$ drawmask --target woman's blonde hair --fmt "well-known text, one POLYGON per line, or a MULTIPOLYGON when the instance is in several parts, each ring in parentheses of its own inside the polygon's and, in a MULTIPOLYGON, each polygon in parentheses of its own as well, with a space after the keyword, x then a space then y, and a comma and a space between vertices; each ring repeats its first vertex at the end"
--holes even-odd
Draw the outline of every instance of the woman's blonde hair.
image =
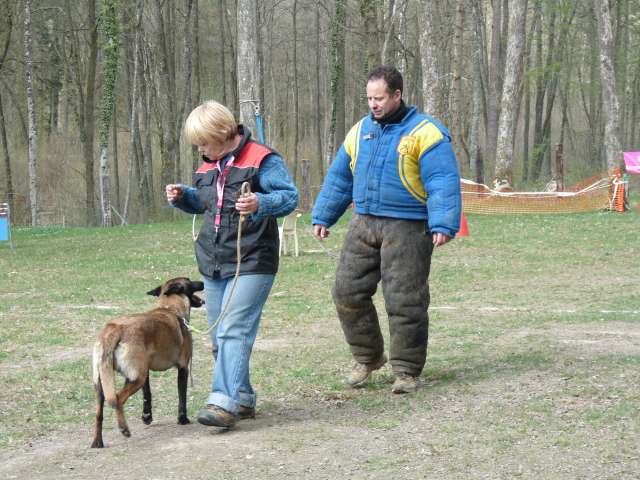
POLYGON ((238 125, 232 113, 228 108, 216 101, 210 100, 204 102, 193 110, 186 119, 184 127, 184 134, 188 142, 194 145, 200 145, 211 144, 220 145, 234 138, 238 131, 238 125))

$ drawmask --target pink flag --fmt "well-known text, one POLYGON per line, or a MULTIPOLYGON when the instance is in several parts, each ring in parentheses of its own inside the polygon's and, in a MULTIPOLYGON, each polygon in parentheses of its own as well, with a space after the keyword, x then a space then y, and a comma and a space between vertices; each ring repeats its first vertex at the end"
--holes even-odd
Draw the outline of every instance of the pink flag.
POLYGON ((624 160, 627 173, 634 174, 640 174, 640 152, 624 152, 624 160))

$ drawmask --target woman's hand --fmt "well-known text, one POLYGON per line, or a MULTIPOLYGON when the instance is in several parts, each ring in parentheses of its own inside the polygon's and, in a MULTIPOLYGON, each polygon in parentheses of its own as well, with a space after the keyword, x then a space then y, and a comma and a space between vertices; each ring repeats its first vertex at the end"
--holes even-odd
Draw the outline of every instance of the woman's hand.
POLYGON ((259 200, 258 196, 254 193, 249 193, 239 196, 235 205, 237 211, 242 215, 247 215, 255 213, 258 209, 259 205, 259 200))
POLYGON ((165 186, 165 191, 167 199, 170 203, 174 203, 181 198, 183 193, 183 189, 181 185, 177 184, 170 184, 165 186))

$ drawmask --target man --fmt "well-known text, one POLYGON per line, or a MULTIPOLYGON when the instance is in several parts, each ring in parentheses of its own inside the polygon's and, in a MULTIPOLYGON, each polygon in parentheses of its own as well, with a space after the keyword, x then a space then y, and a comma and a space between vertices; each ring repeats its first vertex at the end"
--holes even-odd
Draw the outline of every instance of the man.
POLYGON ((429 274, 432 249, 450 241, 458 232, 461 213, 460 176, 447 129, 428 115, 417 112, 415 107, 407 107, 402 99, 402 75, 392 66, 380 66, 369 72, 366 90, 370 113, 351 128, 330 168, 312 213, 315 236, 320 239, 329 236, 329 229, 353 202, 354 211, 341 253, 332 294, 344 334, 356 362, 346 382, 353 387, 362 386, 372 372, 380 368, 387 362, 377 314, 372 298, 381 280, 390 333, 389 360, 395 377, 392 393, 407 393, 415 390, 426 360, 428 332, 429 274))

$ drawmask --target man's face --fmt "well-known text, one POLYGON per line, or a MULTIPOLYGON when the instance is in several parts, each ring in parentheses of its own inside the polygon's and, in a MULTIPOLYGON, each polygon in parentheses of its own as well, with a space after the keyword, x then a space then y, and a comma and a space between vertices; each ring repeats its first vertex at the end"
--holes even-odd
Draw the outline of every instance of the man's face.
POLYGON ((388 114, 393 112, 400 106, 401 100, 401 91, 397 90, 392 93, 389 92, 387 84, 384 79, 372 79, 367 83, 366 92, 367 92, 368 106, 375 119, 380 119, 388 114))

